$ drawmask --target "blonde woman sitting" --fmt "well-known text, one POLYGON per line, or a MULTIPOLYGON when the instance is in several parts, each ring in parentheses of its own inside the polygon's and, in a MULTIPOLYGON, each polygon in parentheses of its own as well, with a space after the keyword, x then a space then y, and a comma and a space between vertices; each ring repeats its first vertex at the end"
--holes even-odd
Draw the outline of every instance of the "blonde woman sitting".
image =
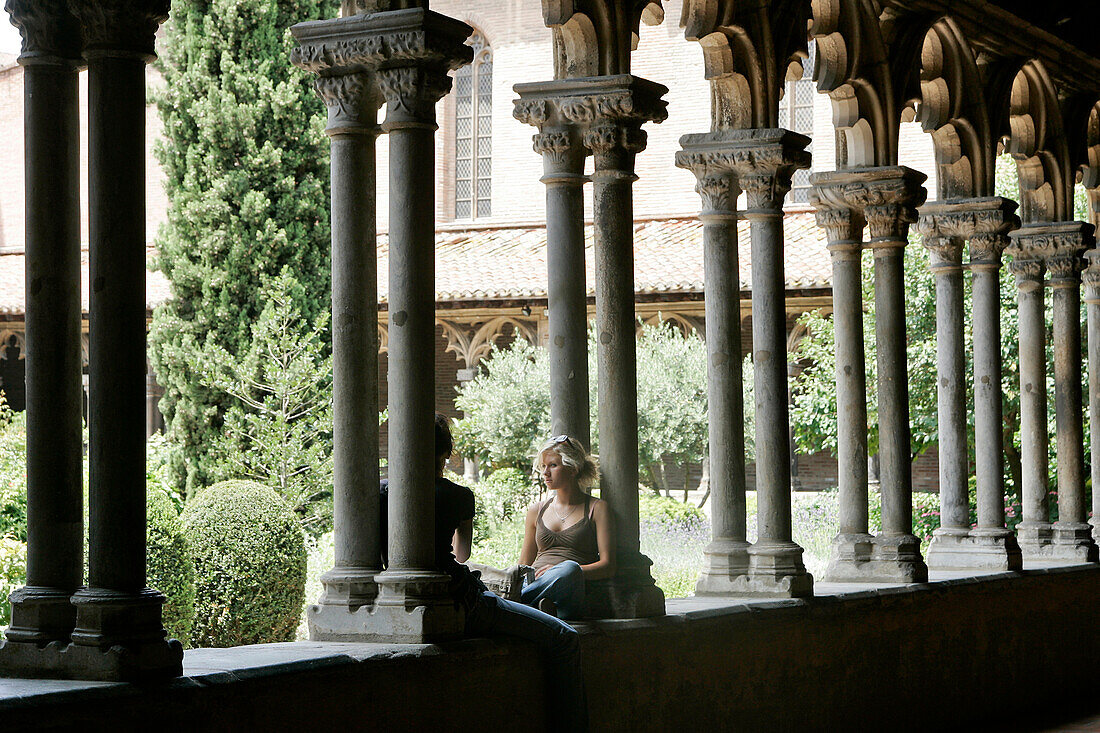
POLYGON ((584 614, 585 582, 611 577, 616 571, 613 518, 607 502, 589 495, 586 490, 599 478, 596 461, 579 441, 566 435, 558 435, 547 441, 534 459, 534 468, 550 491, 550 498, 532 503, 527 512, 520 564, 534 567, 533 577, 524 583, 521 598, 524 603, 564 619, 576 619, 584 614))

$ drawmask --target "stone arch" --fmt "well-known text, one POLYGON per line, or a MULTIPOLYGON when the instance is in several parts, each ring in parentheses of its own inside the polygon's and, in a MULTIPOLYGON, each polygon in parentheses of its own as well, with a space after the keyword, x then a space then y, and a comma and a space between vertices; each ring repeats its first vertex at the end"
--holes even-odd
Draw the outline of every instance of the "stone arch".
POLYGON ((894 90, 877 11, 873 0, 812 0, 813 23, 811 34, 817 45, 815 77, 818 84, 818 91, 829 95, 833 106, 833 120, 836 131, 837 169, 892 165, 897 165, 900 110, 896 108, 894 90))
POLYGON ((457 359, 468 368, 474 368, 488 356, 497 338, 503 334, 506 326, 511 325, 514 333, 533 345, 539 345, 537 325, 532 321, 505 315, 492 318, 479 325, 475 323, 461 323, 443 319, 437 319, 437 323, 442 327, 447 344, 445 351, 454 353, 457 359))
POLYGON ((1021 195, 1020 217, 1026 223, 1031 223, 1069 220, 1072 216, 1074 172, 1070 164, 1066 133, 1055 87, 1042 63, 1036 59, 1024 64, 1012 80, 1008 96, 1008 123, 1006 149, 1017 163, 1021 195))
POLYGON ((1082 114, 1084 118, 1083 137, 1080 154, 1081 162, 1080 166, 1081 182, 1087 193, 1089 211, 1088 216, 1089 221, 1100 230, 1100 101, 1096 101, 1082 114))
POLYGON ((641 334, 643 326, 651 326, 666 325, 679 331, 685 337, 693 334, 701 338, 705 338, 705 328, 701 318, 695 317, 674 312, 667 312, 659 311, 646 317, 640 321, 636 330, 637 335, 641 334))
POLYGON ((940 200, 992 196, 994 188, 994 157, 995 147, 991 131, 990 118, 975 54, 953 20, 943 17, 929 28, 921 44, 917 84, 919 91, 916 118, 932 137, 936 159, 940 200))
POLYGON ((660 0, 542 0, 544 24, 552 30, 554 50, 555 78, 560 79, 604 75, 626 74, 630 72, 630 53, 637 47, 639 26, 643 22, 652 25, 662 23, 664 15, 660 0))
POLYGON ((806 26, 808 5, 801 0, 793 0, 753 6, 733 0, 685 0, 682 22, 687 40, 699 42, 703 52, 705 78, 711 83, 712 103, 712 125, 714 129, 774 128, 778 125, 778 107, 789 68, 796 65, 801 76, 801 64, 808 55, 806 26))

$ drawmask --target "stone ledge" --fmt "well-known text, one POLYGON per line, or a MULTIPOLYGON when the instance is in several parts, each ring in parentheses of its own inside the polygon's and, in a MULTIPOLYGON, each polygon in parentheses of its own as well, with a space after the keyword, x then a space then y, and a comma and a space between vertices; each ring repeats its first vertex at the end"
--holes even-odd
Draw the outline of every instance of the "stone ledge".
MULTIPOLYGON (((937 705, 908 707, 905 731, 967 721, 988 721, 1013 709, 1009 703, 1026 692, 1038 707, 1081 698, 1080 665, 1100 654, 1100 631, 1087 601, 1100 595, 1100 565, 1077 565, 973 576, 934 572, 932 583, 862 588, 855 584, 819 584, 817 597, 802 599, 695 598, 671 600, 664 618, 580 622, 594 729, 664 730, 674 721, 704 729, 703 716, 723 716, 739 730, 761 729, 761 721, 779 721, 774 729, 846 729, 869 716, 886 716, 917 683, 937 700, 937 705), (988 688, 976 672, 988 664, 999 670, 996 689, 988 688), (840 691, 862 679, 859 700, 848 700, 840 691), (805 705, 786 708, 782 699, 805 699, 805 705), (1038 664, 1049 673, 1050 680, 1033 677, 1038 664), (798 718, 799 710, 814 710, 814 718, 798 718)), ((187 651, 184 678, 154 685, 0 679, 0 718, 11 725, 64 726, 91 719, 118 725, 167 720, 166 729, 225 729, 227 719, 248 727, 308 725, 323 704, 327 721, 339 726, 374 717, 380 726, 431 727, 450 719, 457 730, 473 729, 490 708, 500 729, 542 730, 543 668, 530 643, 499 638, 419 645, 302 642, 187 651)))

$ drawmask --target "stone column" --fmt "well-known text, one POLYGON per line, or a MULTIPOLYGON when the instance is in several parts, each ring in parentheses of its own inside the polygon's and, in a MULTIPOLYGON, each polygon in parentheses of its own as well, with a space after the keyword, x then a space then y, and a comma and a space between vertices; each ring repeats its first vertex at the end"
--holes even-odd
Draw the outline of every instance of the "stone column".
POLYGON ((1081 273, 1085 266, 1083 251, 1095 245, 1091 225, 1080 222, 1063 222, 1049 226, 1053 250, 1046 259, 1053 299, 1053 328, 1056 416, 1056 447, 1059 520, 1052 525, 1054 558, 1084 562, 1097 562, 1098 549, 1086 520, 1084 463, 1083 408, 1081 389, 1081 334, 1080 301, 1081 273))
POLYGON ((1044 282, 1045 258, 1050 248, 1047 239, 1033 226, 1026 226, 1009 234, 1012 242, 1006 250, 1013 258, 1008 266, 1016 279, 1018 298, 1021 421, 1022 520, 1016 528, 1023 559, 1049 559, 1052 549, 1052 535, 1048 503, 1048 445, 1046 375, 1044 282))
POLYGON ((724 132, 683 136, 680 140, 683 150, 676 153, 676 164, 693 172, 697 178, 696 191, 701 195, 703 207, 700 216, 704 229, 705 326, 706 330, 712 540, 705 550, 703 567, 696 586, 696 594, 719 594, 732 592, 734 579, 748 574, 749 565, 746 517, 744 431, 740 309, 740 289, 737 246, 736 205, 740 190, 731 165, 733 156, 725 148, 724 132))
MULTIPOLYGON (((416 643, 452 638, 462 634, 463 617, 448 593, 448 578, 435 568, 434 523, 434 447, 435 378, 433 361, 423 358, 435 349, 435 278, 434 257, 436 104, 452 87, 448 72, 472 60, 472 50, 464 44, 471 27, 420 7, 298 24, 291 30, 301 43, 293 61, 306 68, 339 66, 353 72, 365 70, 375 78, 388 107, 383 128, 389 139, 390 266, 388 355, 389 359, 389 442, 388 569, 374 578, 379 590, 372 608, 362 607, 347 628, 324 637, 416 643)), ((366 540, 355 551, 366 551, 366 540)))
POLYGON ((609 584, 609 607, 602 610, 618 617, 644 617, 664 614, 664 598, 650 574, 651 561, 640 553, 638 506, 638 439, 635 296, 633 258, 633 212, 632 185, 636 178, 634 171, 635 155, 645 148, 646 134, 640 127, 647 121, 662 121, 667 115, 662 97, 668 89, 631 75, 594 78, 586 90, 584 115, 591 120, 584 133, 584 145, 594 155, 593 188, 593 213, 594 217, 599 436, 601 472, 601 495, 609 504, 615 516, 618 571, 609 584))
POLYGON ((1087 267, 1082 276, 1084 285, 1087 320, 1087 338, 1089 393, 1088 397, 1091 456, 1092 500, 1092 515, 1091 522, 1094 539, 1100 535, 1096 529, 1100 524, 1100 491, 1095 487, 1100 487, 1100 250, 1093 248, 1085 253, 1087 267))
POLYGON ((292 54, 292 62, 320 75, 314 85, 327 106, 331 156, 332 321, 333 327, 334 566, 321 577, 323 592, 317 604, 306 609, 311 640, 351 640, 361 638, 362 622, 378 594, 375 576, 381 572, 379 509, 379 473, 377 339, 378 330, 376 254, 376 141, 380 132, 377 119, 382 100, 375 80, 370 73, 303 59, 303 51, 340 38, 324 25, 294 29, 300 45, 292 54))
POLYGON ((89 585, 72 596, 77 612, 71 663, 82 667, 81 676, 108 679, 145 679, 182 674, 182 649, 178 641, 167 641, 160 617, 164 595, 146 587, 145 370, 146 303, 145 292, 146 223, 145 218, 145 66, 154 56, 154 32, 168 15, 169 0, 131 0, 105 5, 89 1, 69 3, 83 26, 88 67, 90 259, 89 402, 89 585))
POLYGON ((7 9, 23 37, 24 97, 26 204, 26 295, 27 523, 27 584, 11 594, 12 613, 6 644, 0 641, 0 675, 36 676, 46 672, 58 661, 39 647, 50 642, 67 643, 76 619, 70 597, 83 582, 82 469, 80 254, 78 72, 81 46, 80 29, 63 0, 8 0, 7 9))
POLYGON ((839 531, 833 542, 831 556, 824 579, 830 582, 860 581, 873 579, 874 566, 870 563, 873 539, 868 530, 868 457, 866 368, 863 317, 861 252, 864 222, 859 212, 849 208, 841 191, 829 186, 833 173, 819 173, 812 176, 811 201, 816 208, 816 223, 827 231, 833 274, 833 317, 835 333, 838 440, 839 531))
POLYGON ((879 566, 878 576, 904 582, 924 582, 927 578, 927 568, 920 554, 920 542, 912 533, 912 490, 904 295, 904 254, 909 224, 916 220, 916 208, 924 203, 926 193, 922 185, 926 177, 917 171, 903 167, 869 168, 854 172, 861 184, 849 194, 859 205, 867 222, 870 236, 869 246, 874 250, 878 392, 880 481, 882 504, 882 530, 875 539, 873 559, 879 566))
POLYGON ((985 567, 1000 570, 1021 570, 1022 555, 1014 534, 1006 526, 1004 499, 1004 427, 1002 405, 1002 381, 1000 283, 1001 254, 1009 243, 1008 232, 1020 225, 1014 213, 1016 202, 1000 198, 975 199, 968 203, 974 207, 969 243, 970 268, 972 277, 975 435, 977 496, 977 527, 970 531, 970 539, 985 567))
POLYGON ((1008 242, 1007 231, 1018 226, 1014 202, 999 198, 978 198, 931 204, 921 209, 920 228, 933 255, 932 266, 937 273, 937 300, 940 424, 941 527, 935 531, 929 554, 929 565, 936 569, 986 569, 1017 570, 1021 567, 1020 549, 1005 525, 1003 498, 1003 421, 1001 415, 1001 379, 999 273, 1001 252, 1008 242), (964 239, 970 239, 970 265, 973 281, 975 434, 979 527, 970 529, 967 483, 970 471, 966 438, 967 409, 963 376, 963 326, 961 250, 964 239))
POLYGON ((583 184, 589 179, 583 174, 587 151, 583 145, 581 126, 567 119, 554 98, 554 84, 533 83, 516 85, 514 89, 521 97, 515 104, 514 116, 522 122, 536 126, 540 132, 533 137, 535 151, 543 156, 544 174, 541 180, 546 185, 546 211, 549 355, 551 395, 551 435, 567 434, 591 448, 591 433, 589 412, 588 325, 585 260, 583 184))
POLYGON ((758 541, 748 550, 750 561, 749 574, 734 581, 743 593, 792 597, 812 596, 814 581, 803 565, 802 548, 793 542, 791 524, 791 474, 789 428, 789 394, 787 380, 785 284, 783 261, 783 199, 790 188, 793 171, 810 166, 810 155, 805 150, 810 138, 780 129, 753 129, 728 132, 729 143, 736 148, 734 166, 740 188, 747 193, 747 207, 742 214, 750 223, 751 245, 756 467, 758 541))
POLYGON ((938 569, 965 565, 964 559, 956 558, 960 551, 965 552, 970 529, 968 498, 967 406, 965 376, 963 285, 961 260, 964 241, 961 237, 945 234, 932 222, 935 217, 925 214, 920 223, 925 245, 930 252, 930 268, 934 274, 936 286, 937 371, 938 462, 939 488, 941 508, 941 526, 935 530, 929 550, 928 564, 938 569))

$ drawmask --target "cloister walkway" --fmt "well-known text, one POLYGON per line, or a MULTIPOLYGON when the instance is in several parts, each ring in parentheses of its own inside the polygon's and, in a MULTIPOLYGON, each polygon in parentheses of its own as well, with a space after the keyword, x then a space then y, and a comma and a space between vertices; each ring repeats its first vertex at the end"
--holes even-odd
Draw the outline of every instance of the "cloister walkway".
MULTIPOLYGON (((1100 591, 1100 566, 1031 564, 1019 573, 932 572, 930 582, 918 584, 818 583, 811 599, 776 599, 721 597, 669 599, 665 616, 645 619, 612 619, 580 624, 593 730, 867 730, 870 723, 897 730, 977 729, 1040 730, 1094 713, 1097 699, 1090 671, 1100 657, 1100 633, 1093 600, 1100 591)), ((543 700, 543 667, 528 643, 504 639, 473 639, 440 645, 303 642, 186 651, 182 678, 153 685, 80 681, 0 679, 0 720, 11 730, 89 725, 122 729, 135 724, 167 730, 307 729, 320 724, 358 729, 369 719, 373 728, 398 730, 465 729, 540 730, 543 700)))

